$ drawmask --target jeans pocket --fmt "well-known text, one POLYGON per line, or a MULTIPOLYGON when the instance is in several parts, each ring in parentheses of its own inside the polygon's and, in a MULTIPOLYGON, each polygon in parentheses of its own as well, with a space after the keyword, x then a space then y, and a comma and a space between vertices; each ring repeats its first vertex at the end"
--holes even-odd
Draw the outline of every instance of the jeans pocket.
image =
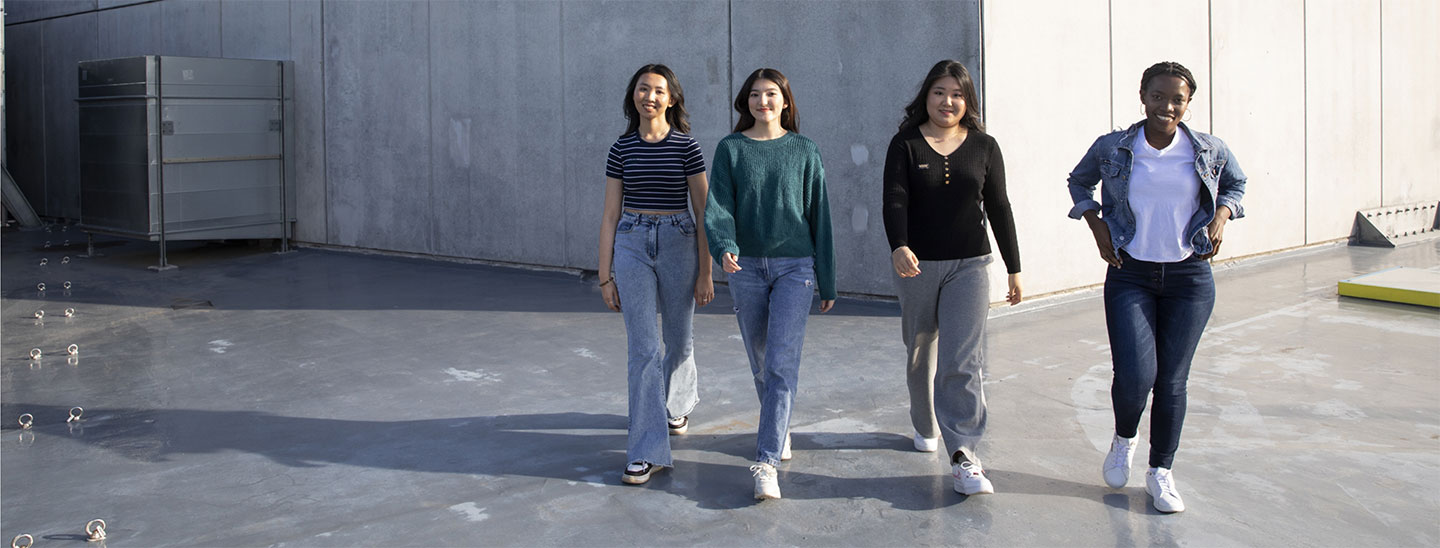
POLYGON ((689 237, 696 236, 697 230, 695 223, 692 219, 687 218, 681 220, 678 224, 678 228, 683 235, 689 237))
POLYGON ((634 220, 626 219, 622 219, 618 224, 616 230, 617 234, 626 234, 634 231, 637 224, 634 220))

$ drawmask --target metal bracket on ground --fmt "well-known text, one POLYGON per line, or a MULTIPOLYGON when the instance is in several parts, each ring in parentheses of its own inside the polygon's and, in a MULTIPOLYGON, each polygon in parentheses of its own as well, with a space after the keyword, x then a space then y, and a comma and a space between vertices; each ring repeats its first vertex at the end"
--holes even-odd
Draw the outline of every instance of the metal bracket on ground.
POLYGON ((1350 245, 1393 248, 1400 244, 1440 237, 1440 217, 1436 217, 1440 209, 1440 202, 1424 202, 1393 206, 1389 206, 1357 211, 1349 241, 1350 245))

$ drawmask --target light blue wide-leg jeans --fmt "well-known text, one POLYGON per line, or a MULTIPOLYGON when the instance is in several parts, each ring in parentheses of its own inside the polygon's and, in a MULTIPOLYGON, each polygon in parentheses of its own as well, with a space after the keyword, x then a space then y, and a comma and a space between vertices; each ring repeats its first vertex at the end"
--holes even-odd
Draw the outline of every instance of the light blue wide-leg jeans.
POLYGON ((796 390, 806 326, 815 291, 814 261, 809 257, 786 257, 774 258, 741 256, 737 264, 743 269, 729 276, 729 284, 743 341, 745 345, 761 407, 757 438, 757 461, 777 466, 789 423, 796 390))
POLYGON ((693 354, 692 323, 694 307, 694 286, 698 269, 695 223, 688 212, 666 215, 644 215, 625 212, 617 225, 613 263, 613 269, 627 331, 628 351, 627 375, 629 424, 627 450, 628 462, 642 461, 661 466, 673 466, 666 419, 689 416, 698 402, 697 375, 693 354))

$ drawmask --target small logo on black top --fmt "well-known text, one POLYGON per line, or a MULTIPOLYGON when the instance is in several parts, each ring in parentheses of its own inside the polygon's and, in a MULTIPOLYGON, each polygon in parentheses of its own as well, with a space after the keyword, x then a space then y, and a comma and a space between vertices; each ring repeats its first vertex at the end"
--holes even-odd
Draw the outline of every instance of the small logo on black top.
POLYGON ((925 164, 921 164, 917 165, 918 169, 926 169, 930 168, 928 163, 923 163, 925 164))

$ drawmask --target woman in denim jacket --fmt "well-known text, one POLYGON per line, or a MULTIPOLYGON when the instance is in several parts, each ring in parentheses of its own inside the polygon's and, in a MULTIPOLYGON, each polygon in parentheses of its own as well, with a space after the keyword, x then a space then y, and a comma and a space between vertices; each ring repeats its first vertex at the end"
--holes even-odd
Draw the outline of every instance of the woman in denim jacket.
POLYGON ((1104 289, 1106 320, 1114 371, 1111 393, 1117 431, 1102 469, 1106 484, 1117 489, 1127 484, 1140 420, 1152 390, 1151 435, 1146 487, 1157 510, 1168 513, 1185 510, 1171 472, 1186 409, 1186 387, 1191 361, 1214 304, 1216 290, 1208 260, 1218 252, 1227 221, 1244 215, 1240 205, 1247 179, 1224 143, 1215 137, 1188 128, 1182 121, 1197 86, 1191 71, 1177 63, 1165 62, 1151 66, 1142 76, 1140 96, 1147 119, 1098 138, 1068 177, 1069 189, 1074 205, 1068 216, 1087 220, 1102 258, 1109 264, 1104 289), (1096 183, 1102 183, 1100 204, 1093 197, 1096 183))

